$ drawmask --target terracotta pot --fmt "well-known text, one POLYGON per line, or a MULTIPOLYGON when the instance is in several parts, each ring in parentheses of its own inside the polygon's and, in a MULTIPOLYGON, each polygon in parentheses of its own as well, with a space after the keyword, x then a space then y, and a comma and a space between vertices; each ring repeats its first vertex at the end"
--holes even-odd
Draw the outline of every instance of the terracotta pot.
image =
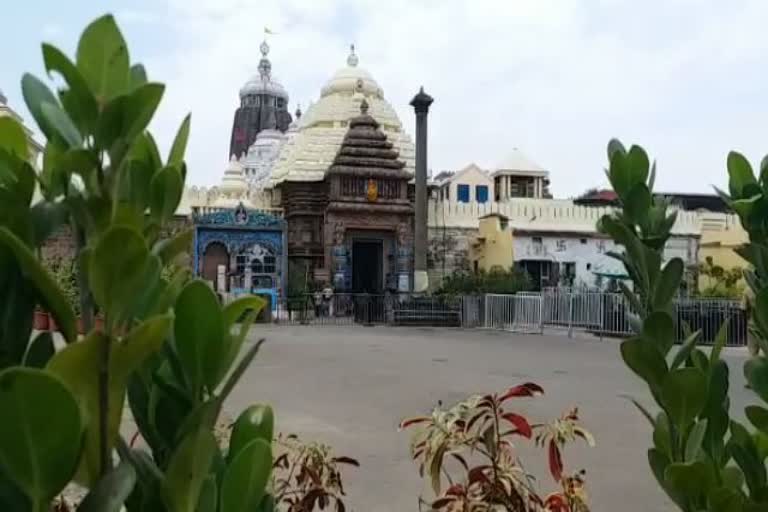
POLYGON ((104 328, 104 319, 102 316, 98 315, 96 317, 95 315, 94 326, 95 330, 99 332, 103 332, 104 328))
POLYGON ((77 317, 77 328, 78 334, 85 334, 85 330, 84 323, 81 317, 77 317))
POLYGON ((55 332, 59 330, 54 318, 52 314, 48 314, 48 330, 52 332, 55 332))
POLYGON ((49 317, 47 313, 41 310, 35 310, 34 315, 33 321, 33 325, 34 329, 42 331, 48 330, 49 326, 49 317))

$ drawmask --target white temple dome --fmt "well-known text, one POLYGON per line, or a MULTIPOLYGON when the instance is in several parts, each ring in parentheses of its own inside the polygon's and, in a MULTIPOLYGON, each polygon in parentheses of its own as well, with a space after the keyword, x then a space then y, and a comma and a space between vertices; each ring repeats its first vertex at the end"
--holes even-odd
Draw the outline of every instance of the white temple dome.
POLYGON ((358 66, 359 59, 355 53, 354 44, 351 48, 351 53, 347 60, 347 66, 338 70, 334 75, 323 87, 321 91, 321 97, 340 92, 350 94, 361 92, 366 95, 372 95, 383 99, 383 93, 381 88, 368 71, 358 66))
POLYGON ((262 57, 259 64, 259 70, 258 74, 252 76, 243 86, 240 90, 240 95, 241 99, 250 95, 269 95, 284 98, 287 102, 289 98, 286 89, 271 73, 271 63, 268 58, 269 46, 265 40, 260 46, 262 57))
POLYGON ((229 195, 233 195, 243 193, 247 193, 248 187, 244 174, 244 168, 240 161, 233 155, 232 156, 230 162, 223 176, 220 188, 221 192, 229 195))
POLYGON ((406 164, 405 170, 413 174, 415 166, 415 149, 411 138, 404 130, 401 122, 394 109, 385 99, 381 88, 368 72, 358 66, 358 59, 353 47, 346 67, 336 72, 323 88, 319 100, 310 105, 302 117, 295 133, 290 133, 280 153, 279 159, 272 172, 272 184, 276 185, 283 181, 322 181, 334 158, 349 128, 349 120, 360 115, 360 107, 363 100, 369 104, 369 113, 380 125, 382 130, 406 164))

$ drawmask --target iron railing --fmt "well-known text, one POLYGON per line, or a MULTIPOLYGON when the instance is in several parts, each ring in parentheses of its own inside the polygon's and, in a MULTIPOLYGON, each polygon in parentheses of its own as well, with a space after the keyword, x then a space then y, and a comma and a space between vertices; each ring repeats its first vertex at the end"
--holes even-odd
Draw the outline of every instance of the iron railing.
MULTIPOLYGON (((632 319, 638 315, 629 302, 621 293, 605 293, 592 290, 551 288, 541 292, 527 292, 510 295, 497 294, 454 296, 407 294, 390 294, 382 295, 337 293, 329 296, 308 295, 279 300, 272 305, 261 320, 282 324, 333 325, 407 325, 475 328, 485 328, 530 333, 542 333, 545 328, 567 330, 569 337, 577 330, 601 336, 627 337, 633 335, 632 319)), ((712 344, 723 325, 727 325, 727 346, 744 346, 747 342, 747 314, 740 302, 734 300, 701 298, 677 299, 674 304, 674 316, 678 341, 684 339, 687 326, 692 331, 701 330, 700 344, 712 344)))

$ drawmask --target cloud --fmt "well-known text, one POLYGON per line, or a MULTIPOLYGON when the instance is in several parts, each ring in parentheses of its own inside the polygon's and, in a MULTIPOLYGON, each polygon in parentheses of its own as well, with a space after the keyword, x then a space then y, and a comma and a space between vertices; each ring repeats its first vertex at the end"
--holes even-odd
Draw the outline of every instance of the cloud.
POLYGON ((724 182, 724 156, 732 146, 745 150, 752 159, 760 158, 762 125, 768 109, 762 94, 768 84, 761 64, 768 55, 768 41, 762 35, 762 22, 768 14, 768 4, 757 0, 742 0, 725 4, 708 0, 656 0, 641 4, 627 0, 443 0, 439 1, 309 0, 260 1, 236 0, 169 0, 153 14, 160 17, 168 38, 148 56, 149 71, 168 85, 165 100, 154 127, 166 148, 186 111, 193 111, 193 127, 188 158, 193 183, 217 183, 226 165, 231 123, 241 85, 256 69, 264 25, 279 33, 270 39, 273 71, 291 94, 291 108, 317 98, 322 84, 344 63, 349 43, 356 43, 361 65, 372 73, 410 131, 414 118, 408 102, 421 84, 435 97, 430 124, 430 165, 435 171, 460 168, 471 161, 491 167, 516 146, 551 171, 554 192, 561 196, 576 194, 588 187, 603 184, 604 146, 612 135, 643 144, 660 162, 659 189, 707 192, 709 184, 724 182))

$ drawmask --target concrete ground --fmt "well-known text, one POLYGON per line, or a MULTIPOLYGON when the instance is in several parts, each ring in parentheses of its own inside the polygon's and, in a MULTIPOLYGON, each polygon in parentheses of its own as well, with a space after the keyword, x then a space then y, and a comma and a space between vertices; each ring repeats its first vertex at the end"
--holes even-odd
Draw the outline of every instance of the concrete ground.
MULTIPOLYGON (((498 391, 531 380, 545 388, 545 396, 510 404, 536 422, 551 419, 572 406, 578 406, 584 425, 596 436, 596 448, 574 445, 565 451, 566 470, 586 469, 593 510, 634 512, 673 510, 653 479, 646 461, 646 452, 651 443, 650 425, 624 396, 631 395, 650 405, 651 401, 643 383, 623 367, 617 342, 554 336, 518 335, 504 332, 431 328, 256 326, 251 338, 266 337, 267 342, 225 406, 231 416, 251 403, 268 402, 275 407, 278 430, 331 444, 337 453, 359 459, 361 468, 345 470, 345 482, 349 497, 347 509, 363 512, 418 510, 417 499, 424 486, 408 452, 409 433, 396 431, 401 418, 428 412, 440 399, 447 405, 474 393, 498 391)), ((745 389, 741 368, 747 354, 740 349, 726 350, 725 356, 731 368, 732 410, 741 413, 751 394, 745 389)), ((544 451, 521 448, 527 468, 536 473, 542 492, 554 489, 546 468, 544 451)))

